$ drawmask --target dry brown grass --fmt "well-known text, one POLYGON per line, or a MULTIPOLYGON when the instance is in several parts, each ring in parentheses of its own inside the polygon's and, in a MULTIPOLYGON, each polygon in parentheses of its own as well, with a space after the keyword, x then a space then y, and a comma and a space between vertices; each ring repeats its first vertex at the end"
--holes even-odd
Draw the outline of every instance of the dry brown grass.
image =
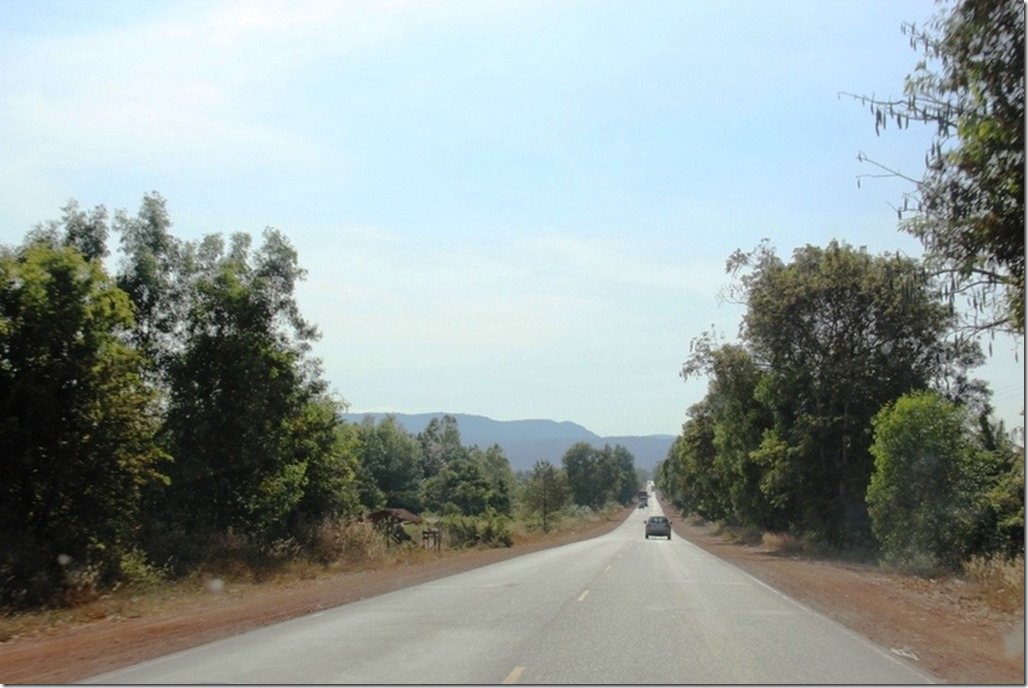
POLYGON ((761 547, 772 552, 783 554, 798 554, 804 551, 803 543, 795 537, 786 533, 782 533, 764 532, 761 538, 761 547))
MULTIPOLYGON (((0 643, 16 637, 43 636, 60 628, 69 628, 105 619, 122 619, 158 616, 171 610, 195 603, 210 592, 221 592, 232 597, 244 597, 262 588, 274 586, 287 587, 304 582, 351 572, 369 571, 401 565, 412 566, 458 554, 463 550, 444 548, 438 552, 422 549, 420 527, 407 527, 413 541, 401 546, 390 546, 368 523, 324 523, 319 529, 313 558, 294 559, 256 570, 249 566, 246 556, 223 556, 202 566, 189 575, 175 580, 148 579, 144 582, 82 597, 78 604, 25 612, 0 613, 0 643)), ((576 532, 607 519, 610 514, 600 513, 563 520, 547 534, 519 523, 514 525, 515 545, 525 545, 559 538, 562 533, 576 532)))
POLYGON ((1011 612, 1025 607, 1025 561, 1024 556, 1008 559, 999 557, 989 558, 976 556, 964 564, 964 574, 981 587, 983 596, 988 604, 999 611, 1011 612))

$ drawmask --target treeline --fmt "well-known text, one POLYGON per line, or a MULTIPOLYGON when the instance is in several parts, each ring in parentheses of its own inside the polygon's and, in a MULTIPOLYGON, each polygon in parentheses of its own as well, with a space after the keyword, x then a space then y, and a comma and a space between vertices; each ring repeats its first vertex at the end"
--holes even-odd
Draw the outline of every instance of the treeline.
POLYGON ((1023 457, 1000 425, 991 423, 987 388, 968 373, 984 357, 975 341, 946 339, 956 314, 940 299, 918 261, 896 255, 871 256, 868 251, 833 242, 826 248, 807 246, 794 252, 792 262, 784 263, 766 243, 749 254, 738 253, 728 262, 740 277, 735 293, 746 305, 739 344, 722 344, 712 332, 697 338, 682 373, 710 378, 705 398, 689 409, 689 418, 657 473, 657 484, 681 509, 724 523, 783 533, 839 549, 882 553, 890 560, 924 569, 953 564, 975 555, 1023 553, 1024 541, 1023 457))
POLYGON ((0 604, 21 608, 58 600, 66 587, 86 581, 100 589, 141 577, 183 575, 232 548, 259 562, 278 556, 312 556, 325 529, 386 506, 434 513, 467 530, 465 519, 485 518, 497 544, 510 544, 501 522, 520 513, 548 525, 568 503, 598 508, 610 501, 626 503, 638 484, 632 456, 623 448, 574 447, 570 472, 542 462, 535 473, 516 477, 500 447, 463 447, 455 418, 435 419, 418 435, 407 434, 392 418, 349 425, 338 418, 346 404, 332 395, 310 347, 320 334, 300 313, 293 288, 304 276, 296 252, 282 233, 267 228, 258 247, 248 234, 209 235, 194 243, 175 238, 164 200, 156 193, 145 196, 138 215, 66 205, 62 219, 36 226, 19 246, 0 246, 0 531, 0 604), (121 240, 113 276, 105 268, 112 233, 121 240), (545 500, 536 504, 537 483, 556 480, 561 489, 544 488, 545 500), (602 467, 603 487, 593 483, 602 467))
POLYGON ((725 296, 745 306, 738 344, 725 344, 712 331, 696 338, 682 375, 709 378, 707 396, 689 410, 689 419, 658 472, 657 483, 681 508, 718 521, 785 534, 822 545, 883 556, 885 561, 922 572, 1010 557, 1024 573, 1024 450, 1011 442, 1003 426, 992 422, 988 388, 969 374, 984 358, 976 336, 998 331, 1023 337, 1025 312, 1024 247, 1025 12, 1023 3, 1006 0, 959 0, 944 7, 927 24, 902 27, 920 57, 898 100, 853 96, 873 114, 875 131, 924 122, 935 132, 921 180, 910 179, 861 153, 857 158, 876 166, 876 176, 892 176, 912 184, 896 209, 901 229, 921 239, 925 252, 923 262, 888 254, 874 256, 844 244, 801 247, 785 263, 766 242, 750 253, 736 252, 726 266, 739 279, 725 296))

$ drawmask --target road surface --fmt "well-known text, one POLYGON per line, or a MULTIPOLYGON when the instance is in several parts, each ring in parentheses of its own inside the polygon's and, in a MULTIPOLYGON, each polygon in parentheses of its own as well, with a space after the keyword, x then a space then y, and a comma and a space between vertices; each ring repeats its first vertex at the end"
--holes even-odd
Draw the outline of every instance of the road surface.
POLYGON ((653 500, 608 535, 516 558, 457 575, 284 622, 95 677, 86 683, 114 683, 497 684, 800 683, 891 684, 930 683, 935 680, 908 660, 875 645, 680 538, 643 539, 644 517, 661 513, 658 501, 653 500))

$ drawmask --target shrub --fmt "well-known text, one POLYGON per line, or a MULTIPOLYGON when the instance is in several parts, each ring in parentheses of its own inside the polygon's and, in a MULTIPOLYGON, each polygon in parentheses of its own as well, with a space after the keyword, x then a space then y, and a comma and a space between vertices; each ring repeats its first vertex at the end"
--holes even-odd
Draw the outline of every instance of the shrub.
POLYGON ((488 512, 480 517, 460 516, 452 515, 444 516, 440 523, 455 547, 473 547, 477 546, 496 547, 509 547, 513 545, 514 537, 507 518, 496 514, 488 512))
POLYGON ((1010 612, 1024 608, 1025 600, 1025 560, 1023 555, 1012 558, 974 556, 964 564, 964 572, 967 577, 980 585, 985 599, 989 605, 1001 611, 1010 612))
POLYGON ((915 572, 927 573, 937 569, 956 569, 969 553, 980 520, 978 504, 985 489, 974 468, 983 464, 985 457, 969 436, 966 410, 933 392, 916 392, 884 407, 873 419, 874 442, 870 449, 874 459, 874 471, 866 494, 874 534, 880 544, 886 563, 915 572))
POLYGON ((122 555, 119 564, 120 584, 137 588, 148 588, 153 587, 165 581, 169 575, 165 568, 157 567, 150 563, 144 553, 138 549, 132 549, 122 555))
POLYGON ((804 549, 802 542, 790 534, 782 533, 765 532, 762 536, 761 541, 761 545, 764 549, 785 554, 801 553, 804 549))
POLYGON ((94 566, 73 567, 66 571, 60 588, 54 601, 60 606, 67 607, 76 607, 98 599, 100 595, 101 583, 101 571, 94 566))

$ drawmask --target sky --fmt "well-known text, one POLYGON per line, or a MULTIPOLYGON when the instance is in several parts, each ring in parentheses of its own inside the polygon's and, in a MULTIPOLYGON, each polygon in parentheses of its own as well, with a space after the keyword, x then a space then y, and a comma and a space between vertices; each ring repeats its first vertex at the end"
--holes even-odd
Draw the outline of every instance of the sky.
MULTIPOLYGON (((15 245, 38 222, 59 218, 67 201, 136 213, 146 192, 162 194, 180 239, 278 228, 295 245, 308 278, 296 288, 301 311, 323 335, 314 348, 333 391, 356 412, 455 412, 509 420, 540 418, 576 422, 601 435, 679 434, 689 407, 705 395, 706 381, 678 376, 693 338, 712 328, 732 342, 745 310, 718 298, 731 281, 724 263, 735 249, 751 250, 767 237, 785 260, 798 248, 838 240, 872 251, 922 255, 918 241, 898 231, 894 207, 907 187, 897 180, 857 178, 876 171, 856 159, 860 152, 917 178, 932 132, 918 127, 875 135, 873 115, 843 92, 895 98, 918 59, 899 27, 929 19, 936 5, 925 0, 620 0, 484 2, 379 1, 190 2, 0 0, 0 243, 15 245)), ((976 372, 992 386, 997 417, 1023 427, 1024 342, 997 336, 989 363, 976 372)))

